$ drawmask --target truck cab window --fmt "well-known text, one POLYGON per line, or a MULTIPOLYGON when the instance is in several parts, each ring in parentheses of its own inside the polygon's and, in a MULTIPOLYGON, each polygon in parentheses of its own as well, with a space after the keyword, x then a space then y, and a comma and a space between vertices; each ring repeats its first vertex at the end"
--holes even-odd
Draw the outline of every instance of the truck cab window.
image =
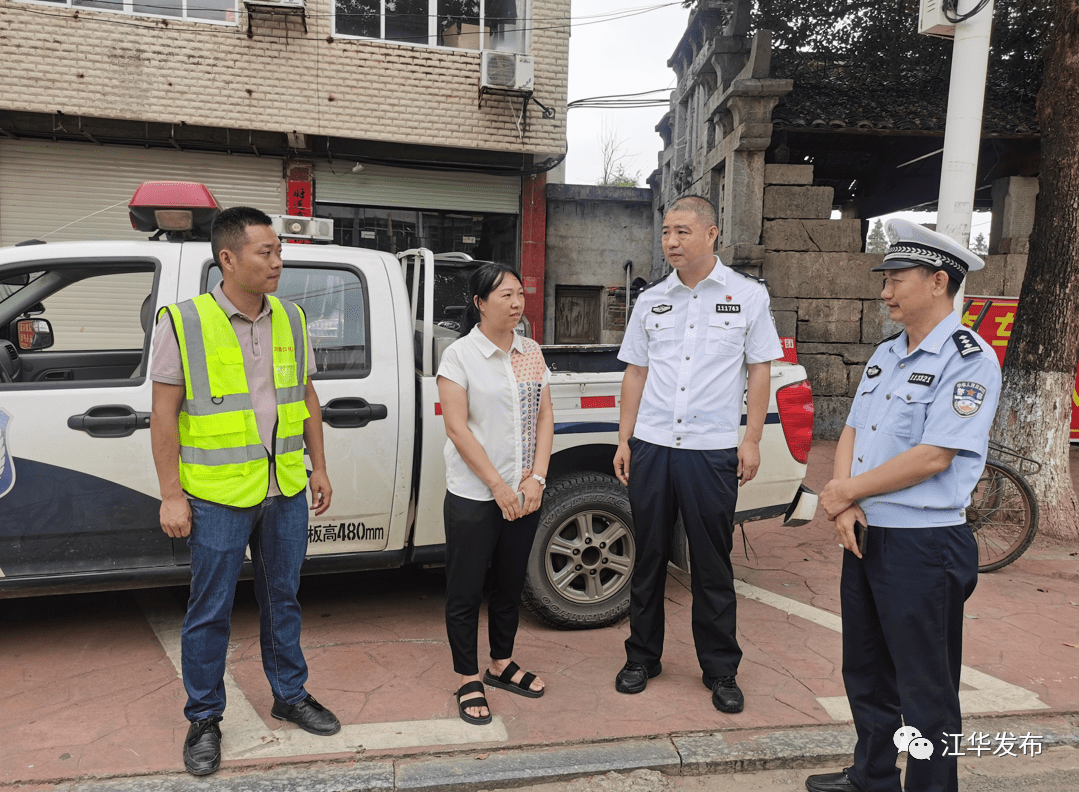
POLYGON ((142 376, 151 323, 156 264, 148 262, 122 263, 96 262, 79 266, 59 265, 30 273, 27 281, 0 293, 0 330, 11 336, 12 322, 27 317, 37 320, 35 338, 15 336, 5 338, 12 363, 8 384, 37 386, 58 383, 115 381, 118 385, 142 376), (41 331, 48 340, 42 343, 41 331))
MULTIPOLYGON (((324 375, 345 374, 351 377, 366 376, 370 370, 370 351, 368 347, 368 314, 366 289, 360 275, 351 269, 287 264, 284 269, 275 297, 297 303, 305 312, 310 340, 313 347, 318 370, 315 379, 324 375)), ((222 280, 220 268, 214 264, 208 271, 205 291, 210 291, 222 280)))

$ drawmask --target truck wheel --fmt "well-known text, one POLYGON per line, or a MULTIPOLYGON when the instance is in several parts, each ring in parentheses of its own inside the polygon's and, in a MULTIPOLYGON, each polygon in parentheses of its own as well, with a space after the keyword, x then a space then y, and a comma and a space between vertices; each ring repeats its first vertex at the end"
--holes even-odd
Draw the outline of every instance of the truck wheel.
POLYGON ((629 583, 635 559, 635 544, 627 490, 613 476, 593 473, 580 473, 559 478, 548 485, 544 497, 538 531, 529 560, 523 598, 525 606, 544 623, 562 629, 588 629, 606 626, 622 620, 629 611, 629 583))

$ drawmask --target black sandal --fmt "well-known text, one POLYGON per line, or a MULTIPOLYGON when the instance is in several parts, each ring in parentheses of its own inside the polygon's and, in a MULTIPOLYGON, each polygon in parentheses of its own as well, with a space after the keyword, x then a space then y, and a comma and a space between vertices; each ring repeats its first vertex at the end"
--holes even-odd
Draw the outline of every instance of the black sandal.
POLYGON ((461 719, 468 723, 475 725, 486 725, 492 723, 492 717, 489 705, 484 697, 477 697, 461 701, 461 695, 478 692, 484 693, 483 683, 474 680, 463 685, 455 694, 457 699, 461 719), (469 715, 465 709, 473 707, 482 707, 488 709, 488 715, 484 717, 477 717, 469 715))
POLYGON ((485 671, 484 684, 530 698, 538 698, 544 695, 545 689, 533 690, 530 686, 537 676, 530 672, 526 672, 518 683, 512 682, 512 677, 522 669, 512 660, 499 677, 495 677, 489 669, 485 671))

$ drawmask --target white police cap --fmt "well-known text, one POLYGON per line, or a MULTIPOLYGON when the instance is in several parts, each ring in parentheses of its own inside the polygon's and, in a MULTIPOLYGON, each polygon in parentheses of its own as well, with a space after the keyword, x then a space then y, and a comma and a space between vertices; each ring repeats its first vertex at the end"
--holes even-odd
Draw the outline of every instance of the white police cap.
POLYGON ((968 271, 979 271, 985 266, 982 259, 949 237, 907 220, 897 218, 887 221, 884 228, 889 244, 882 263, 871 271, 880 271, 924 266, 943 271, 954 281, 961 284, 968 271))

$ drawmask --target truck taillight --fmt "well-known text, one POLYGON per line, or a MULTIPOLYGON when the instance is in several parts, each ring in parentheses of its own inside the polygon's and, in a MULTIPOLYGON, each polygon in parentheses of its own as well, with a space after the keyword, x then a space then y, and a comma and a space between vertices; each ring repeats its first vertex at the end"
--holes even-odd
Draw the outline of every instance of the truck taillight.
POLYGON ((814 418, 812 391, 807 379, 797 383, 781 387, 776 391, 776 399, 781 423, 786 441, 792 457, 798 462, 803 464, 807 463, 812 441, 814 418))

